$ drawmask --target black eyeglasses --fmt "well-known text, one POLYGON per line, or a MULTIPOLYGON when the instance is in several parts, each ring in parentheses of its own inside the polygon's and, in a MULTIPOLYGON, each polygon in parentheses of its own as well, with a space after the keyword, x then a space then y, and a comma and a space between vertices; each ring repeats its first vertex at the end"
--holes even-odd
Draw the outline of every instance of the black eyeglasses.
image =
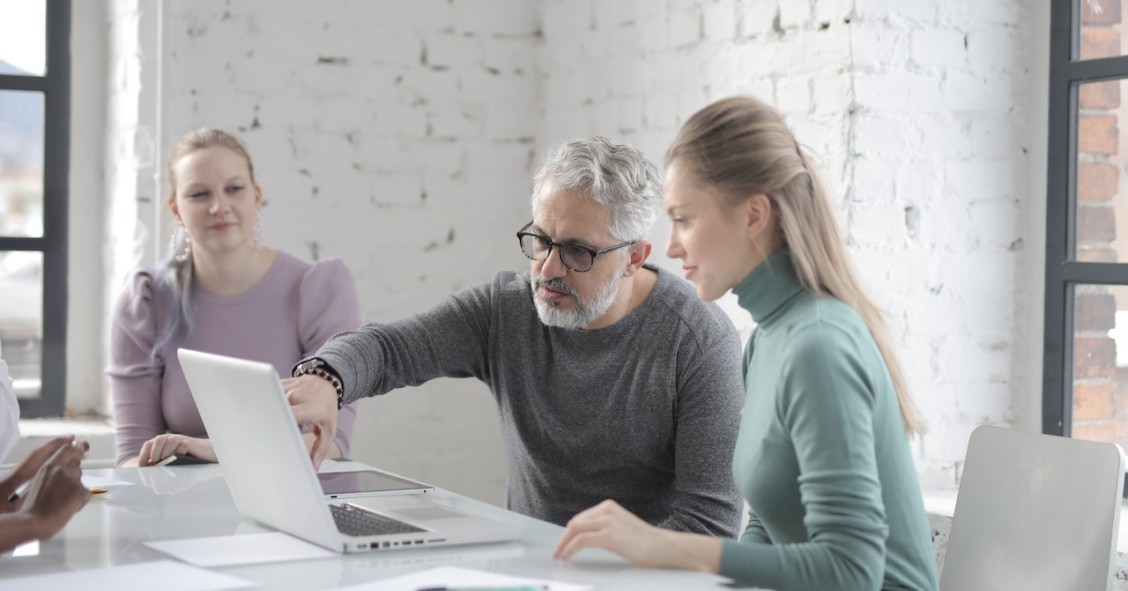
POLYGON ((562 264, 572 271, 581 272, 587 272, 592 268, 596 257, 637 243, 638 240, 625 242, 600 250, 594 250, 580 245, 555 243, 545 236, 523 231, 531 226, 534 222, 529 222, 517 234, 523 254, 532 261, 545 261, 550 256, 552 249, 556 248, 562 264))

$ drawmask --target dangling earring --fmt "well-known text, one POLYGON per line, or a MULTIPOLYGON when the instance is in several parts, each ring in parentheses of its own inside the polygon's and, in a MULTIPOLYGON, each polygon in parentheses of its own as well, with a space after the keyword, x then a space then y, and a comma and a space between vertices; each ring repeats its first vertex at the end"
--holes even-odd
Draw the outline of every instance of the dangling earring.
POLYGON ((255 248, 258 249, 262 247, 263 240, 262 235, 262 231, 261 216, 257 216, 254 225, 254 238, 255 248))
MULTIPOLYGON (((177 228, 177 232, 183 232, 184 236, 184 245, 183 250, 175 255, 174 258, 177 263, 185 263, 191 258, 191 239, 182 223, 177 228)), ((176 234, 175 232, 170 241, 170 250, 175 252, 176 246, 176 234)))

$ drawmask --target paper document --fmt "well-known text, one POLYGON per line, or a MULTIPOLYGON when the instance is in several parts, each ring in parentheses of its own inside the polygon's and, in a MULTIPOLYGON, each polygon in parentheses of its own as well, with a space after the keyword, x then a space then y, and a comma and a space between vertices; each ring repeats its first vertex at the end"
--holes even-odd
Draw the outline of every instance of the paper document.
POLYGON ((591 589, 591 586, 557 582, 548 580, 512 576, 458 567, 439 567, 402 576, 369 582, 359 585, 341 588, 352 591, 415 591, 432 588, 489 587, 505 587, 528 586, 549 591, 582 591, 591 589))
POLYGON ((187 563, 202 567, 218 567, 247 564, 253 564, 335 557, 339 554, 281 532, 260 533, 150 542, 144 543, 149 547, 172 556, 187 563))
POLYGON ((109 490, 136 485, 131 482, 100 477, 83 474, 81 478, 82 484, 87 488, 103 488, 109 490))
POLYGON ((11 579, 0 579, 0 591, 12 591, 32 589, 80 589, 84 591, 121 591, 125 589, 159 589, 163 591, 208 591, 245 588, 253 586, 252 582, 167 560, 96 569, 74 571, 11 579))

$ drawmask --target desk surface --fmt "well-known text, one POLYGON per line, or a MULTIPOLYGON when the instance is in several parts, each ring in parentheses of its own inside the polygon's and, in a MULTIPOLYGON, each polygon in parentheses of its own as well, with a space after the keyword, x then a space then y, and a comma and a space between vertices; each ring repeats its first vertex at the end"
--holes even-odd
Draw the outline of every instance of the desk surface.
MULTIPOLYGON (((39 544, 37 554, 0 557, 0 579, 130 564, 171 558, 143 544, 150 541, 258 533, 271 530, 243 517, 236 509, 218 465, 136 469, 126 468, 84 471, 90 475, 137 483, 95 496, 58 535, 39 544)), ((584 551, 569 563, 552 560, 552 551, 563 528, 440 489, 432 499, 459 508, 468 509, 521 528, 521 537, 515 542, 380 552, 294 562, 220 568, 215 571, 249 580, 266 589, 312 590, 352 585, 438 566, 451 565, 514 575, 593 585, 595 589, 636 590, 671 590, 718 589, 722 578, 702 573, 637 568, 604 551, 584 551)))

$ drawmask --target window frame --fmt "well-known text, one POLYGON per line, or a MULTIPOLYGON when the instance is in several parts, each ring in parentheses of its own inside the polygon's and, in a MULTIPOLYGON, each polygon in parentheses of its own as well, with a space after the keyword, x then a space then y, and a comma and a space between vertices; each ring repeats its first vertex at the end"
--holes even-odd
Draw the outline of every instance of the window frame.
POLYGON ((41 388, 39 397, 18 399, 22 418, 64 415, 65 409, 66 371, 68 213, 70 121, 70 46, 71 0, 47 0, 46 5, 46 71, 44 75, 0 75, 0 90, 32 91, 44 93, 43 191, 44 224, 42 237, 0 237, 0 250, 43 252, 43 264, 41 388))

